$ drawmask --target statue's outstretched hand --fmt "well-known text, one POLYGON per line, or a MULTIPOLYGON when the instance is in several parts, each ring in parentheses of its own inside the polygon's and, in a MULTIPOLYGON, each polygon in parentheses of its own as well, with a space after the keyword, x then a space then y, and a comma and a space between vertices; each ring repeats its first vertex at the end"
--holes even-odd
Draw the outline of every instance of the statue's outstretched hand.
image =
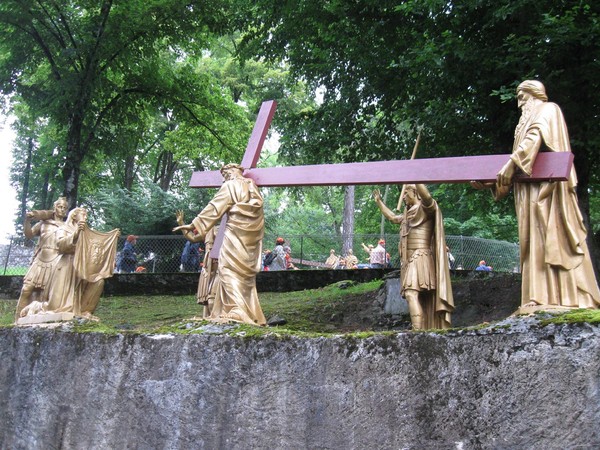
POLYGON ((374 191, 373 189, 372 195, 376 202, 381 200, 381 194, 379 190, 380 189, 375 189, 374 191))
POLYGON ((174 233, 178 231, 182 231, 185 232, 189 231, 193 231, 194 227, 193 224, 188 224, 190 225, 181 225, 176 227, 172 230, 174 233))
POLYGON ((179 226, 185 225, 184 224, 184 215, 183 210, 180 210, 176 211, 176 220, 179 226))

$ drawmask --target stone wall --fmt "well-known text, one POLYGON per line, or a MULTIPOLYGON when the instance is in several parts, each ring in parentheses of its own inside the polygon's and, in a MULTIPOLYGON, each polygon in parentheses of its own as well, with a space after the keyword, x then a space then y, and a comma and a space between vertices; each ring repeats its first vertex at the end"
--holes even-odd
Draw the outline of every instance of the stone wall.
POLYGON ((457 449, 596 448, 600 447, 600 327, 585 324, 541 327, 532 319, 511 320, 506 324, 475 331, 456 331, 441 335, 423 332, 359 338, 350 337, 308 338, 270 336, 258 338, 205 333, 216 331, 212 325, 199 335, 110 335, 39 329, 0 329, 0 449, 122 449, 126 448, 197 449, 457 449))

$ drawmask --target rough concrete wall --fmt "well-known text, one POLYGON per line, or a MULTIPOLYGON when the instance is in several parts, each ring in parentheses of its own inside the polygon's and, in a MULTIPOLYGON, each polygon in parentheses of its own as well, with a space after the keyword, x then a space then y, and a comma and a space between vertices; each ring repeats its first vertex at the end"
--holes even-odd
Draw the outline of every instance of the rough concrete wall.
POLYGON ((0 448, 5 449, 158 449, 451 449, 598 448, 600 437, 600 327, 580 325, 537 327, 520 321, 506 329, 501 326, 485 330, 453 332, 448 334, 407 333, 367 338, 249 338, 221 335, 168 336, 80 334, 70 332, 28 329, 0 329, 0 448))

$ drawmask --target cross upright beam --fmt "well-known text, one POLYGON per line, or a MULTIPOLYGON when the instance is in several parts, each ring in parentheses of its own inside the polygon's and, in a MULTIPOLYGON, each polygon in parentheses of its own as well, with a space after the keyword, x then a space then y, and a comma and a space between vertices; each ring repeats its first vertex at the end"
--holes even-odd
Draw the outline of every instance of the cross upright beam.
MULTIPOLYGON (((262 103, 252 132, 247 145, 241 164, 245 168, 255 168, 259 159, 261 151, 277 106, 277 104, 273 99, 262 103)), ((211 258, 217 259, 224 237, 227 219, 227 214, 222 217, 221 223, 210 253, 211 258)), ((219 181, 214 187, 222 186, 223 180, 220 171, 213 171, 209 172, 195 172, 192 176, 193 181, 195 174, 211 173, 214 179, 219 181)))

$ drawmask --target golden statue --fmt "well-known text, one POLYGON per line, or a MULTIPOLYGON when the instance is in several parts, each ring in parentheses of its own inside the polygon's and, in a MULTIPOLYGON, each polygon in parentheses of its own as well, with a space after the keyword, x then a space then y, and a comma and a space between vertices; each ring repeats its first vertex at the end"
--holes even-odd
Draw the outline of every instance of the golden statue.
POLYGON ((348 250, 345 257, 344 256, 345 268, 348 269, 356 269, 358 266, 358 258, 353 254, 353 250, 352 249, 348 249, 348 250))
POLYGON ((56 235, 63 222, 68 210, 68 204, 65 197, 61 197, 55 202, 53 211, 39 210, 27 211, 24 221, 24 234, 29 240, 39 235, 39 240, 35 250, 32 263, 24 277, 23 284, 15 315, 15 320, 19 318, 23 309, 34 301, 42 303, 48 300, 47 286, 51 279, 56 262, 60 255, 58 249, 57 239, 56 235), (31 224, 32 220, 38 221, 32 228, 31 224))
POLYGON ((69 214, 66 221, 59 226, 54 234, 58 257, 54 261, 51 277, 46 286, 46 296, 44 301, 32 302, 20 311, 20 317, 27 317, 27 321, 17 320, 17 324, 64 320, 69 320, 74 317, 80 317, 97 320, 93 314, 96 308, 104 287, 104 279, 110 277, 114 273, 117 241, 120 234, 119 230, 103 233, 90 229, 87 225, 87 211, 83 208, 75 208, 69 214))
MULTIPOLYGON (((214 303, 218 286, 218 276, 217 271, 218 263, 218 259, 212 258, 210 254, 213 247, 215 238, 218 231, 218 225, 208 231, 204 239, 205 249, 204 257, 200 273, 196 298, 198 304, 203 305, 203 312, 202 319, 208 319, 214 308, 214 303)), ((184 218, 183 211, 176 212, 176 219, 179 226, 184 226, 184 218)), ((184 236, 187 231, 183 230, 184 236)))
POLYGON ((517 89, 518 107, 523 111, 516 128, 512 155, 498 174, 496 183, 471 182, 476 189, 491 188, 496 200, 504 198, 513 187, 518 224, 522 280, 522 295, 520 313, 527 313, 538 310, 574 308, 598 308, 600 304, 600 293, 591 262, 586 241, 587 232, 579 209, 576 191, 577 177, 573 167, 567 181, 557 182, 523 183, 513 182, 513 176, 518 170, 530 175, 539 151, 571 152, 567 127, 561 109, 554 103, 549 103, 543 83, 529 79, 520 84, 517 89))
POLYGON ((454 306, 444 232, 442 215, 437 203, 423 184, 405 185, 403 200, 406 207, 402 214, 396 215, 385 205, 378 190, 373 191, 373 197, 383 215, 390 221, 401 225, 399 249, 401 261, 401 275, 402 295, 407 299, 413 329, 443 329, 451 327, 451 314, 454 310, 454 306))
POLYGON ((253 180, 243 177, 243 168, 236 164, 229 164, 220 169, 225 180, 216 195, 189 225, 177 226, 173 231, 182 231, 187 239, 196 242, 201 241, 223 216, 227 214, 226 228, 218 259, 218 283, 213 308, 208 319, 217 322, 233 321, 266 326, 266 321, 260 305, 256 289, 256 274, 260 271, 261 265, 262 241, 264 234, 263 198, 253 180), (197 230, 197 235, 193 234, 193 229, 197 230))
POLYGON ((325 264, 329 269, 335 269, 337 268, 340 261, 340 257, 335 254, 335 250, 331 248, 329 257, 326 259, 325 264))

